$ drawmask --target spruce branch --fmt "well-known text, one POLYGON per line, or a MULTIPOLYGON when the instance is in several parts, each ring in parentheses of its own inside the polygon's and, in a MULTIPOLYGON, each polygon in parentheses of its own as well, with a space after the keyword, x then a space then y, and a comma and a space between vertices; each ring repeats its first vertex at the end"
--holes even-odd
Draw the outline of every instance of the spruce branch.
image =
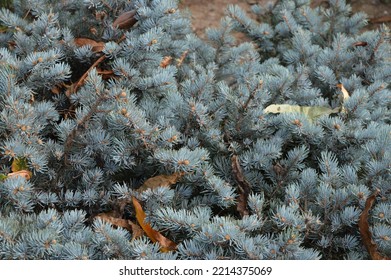
POLYGON ((244 113, 240 114, 239 118, 237 121, 236 126, 236 130, 239 131, 241 130, 242 124, 244 119, 244 115, 247 110, 250 103, 255 97, 256 92, 262 88, 263 82, 264 81, 260 80, 257 86, 254 90, 251 90, 248 83, 246 83, 246 86, 249 92, 249 95, 245 103, 243 104, 241 109, 243 112, 244 113))
POLYGON ((380 46, 386 41, 389 36, 389 32, 387 32, 387 30, 382 29, 384 30, 380 30, 380 36, 376 43, 376 44, 373 49, 372 53, 369 59, 369 63, 372 64, 373 64, 377 53, 380 46))
POLYGON ((31 0, 15 1, 18 11, 0 10, 0 25, 4 26, 0 38, 0 175, 0 259, 202 259, 383 259, 391 250, 391 227, 389 158, 390 152, 390 57, 387 29, 358 33, 365 22, 363 14, 350 15, 350 7, 342 0, 331 1, 328 8, 312 9, 309 1, 275 1, 264 9, 258 5, 251 8, 257 17, 250 17, 237 6, 230 6, 220 28, 208 31, 209 42, 202 40, 192 33, 189 20, 176 11, 175 1, 136 1, 110 0, 68 1, 31 0), (27 165, 17 170, 10 165, 10 158, 28 157, 27 165), (377 189, 371 197, 372 185, 382 189, 383 199, 376 204, 377 189), (245 33, 246 42, 238 42, 235 31, 245 33), (74 87, 66 88, 65 82, 70 76, 74 87), (344 96, 343 103, 338 102, 338 95, 344 96), (64 115, 64 107, 73 115, 64 115))
POLYGON ((64 144, 64 161, 65 165, 69 165, 68 156, 75 139, 81 131, 87 128, 88 123, 95 114, 103 111, 98 109, 98 108, 102 103, 110 98, 106 93, 104 93, 99 96, 95 102, 91 107, 89 111, 82 119, 78 121, 77 125, 73 128, 67 137, 67 138, 64 144))
POLYGON ((250 104, 251 100, 253 100, 255 96, 257 90, 260 90, 262 88, 263 82, 264 81, 260 80, 256 88, 252 91, 251 92, 248 84, 247 82, 246 85, 250 93, 248 97, 248 98, 243 106, 243 110, 247 110, 248 105, 250 104))

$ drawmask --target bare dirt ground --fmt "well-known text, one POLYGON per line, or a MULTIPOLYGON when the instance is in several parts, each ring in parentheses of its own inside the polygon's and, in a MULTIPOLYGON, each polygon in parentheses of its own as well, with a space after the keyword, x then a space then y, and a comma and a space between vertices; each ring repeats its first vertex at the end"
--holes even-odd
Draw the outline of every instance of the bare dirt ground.
MULTIPOLYGON (((237 4, 250 14, 251 5, 254 4, 266 5, 267 3, 274 2, 273 0, 182 0, 180 6, 181 10, 185 10, 188 9, 192 16, 192 24, 195 31, 200 37, 204 37, 204 32, 207 27, 216 27, 219 25, 220 19, 224 16, 226 8, 229 4, 237 4)), ((380 24, 384 23, 391 27, 391 0, 352 0, 347 1, 352 7, 353 12, 364 11, 370 19, 381 21, 379 23, 371 22, 368 26, 369 29, 378 28, 380 24)), ((321 4, 324 0, 313 0, 313 6, 321 4)))

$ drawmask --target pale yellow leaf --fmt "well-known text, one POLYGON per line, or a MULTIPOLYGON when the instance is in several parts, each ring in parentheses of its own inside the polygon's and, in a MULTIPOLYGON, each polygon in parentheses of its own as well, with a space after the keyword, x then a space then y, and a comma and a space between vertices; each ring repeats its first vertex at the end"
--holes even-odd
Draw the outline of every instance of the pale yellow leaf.
POLYGON ((264 109, 264 113, 299 113, 304 114, 310 121, 314 121, 317 118, 321 117, 323 115, 328 115, 333 113, 337 113, 341 110, 340 109, 339 107, 334 109, 328 107, 316 106, 304 106, 285 104, 273 104, 264 109))
POLYGON ((347 101, 345 100, 349 99, 350 96, 348 92, 343 85, 344 84, 337 84, 337 87, 341 89, 343 100, 343 101, 347 101))

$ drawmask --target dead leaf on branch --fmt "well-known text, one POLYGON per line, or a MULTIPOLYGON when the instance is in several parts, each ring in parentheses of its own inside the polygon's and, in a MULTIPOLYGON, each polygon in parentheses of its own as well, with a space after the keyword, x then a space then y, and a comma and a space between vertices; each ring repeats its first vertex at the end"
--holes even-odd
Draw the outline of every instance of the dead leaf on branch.
POLYGON ((176 250, 177 246, 174 242, 163 236, 160 232, 153 229, 150 224, 145 222, 146 215, 139 201, 134 197, 132 197, 133 206, 134 206, 136 213, 136 218, 141 227, 152 242, 159 242, 161 249, 162 252, 166 252, 174 250, 176 250))
POLYGON ((348 92, 343 85, 344 84, 337 84, 337 86, 341 91, 342 93, 342 97, 343 101, 347 101, 345 100, 349 99, 350 96, 348 92))
POLYGON ((177 182, 184 174, 183 172, 177 172, 171 175, 160 175, 147 179, 139 189, 136 191, 140 193, 150 189, 152 190, 158 187, 169 187, 177 182))
POLYGON ((101 213, 94 218, 98 218, 117 227, 121 227, 128 230, 128 231, 132 233, 132 240, 139 237, 143 235, 143 230, 138 225, 134 223, 129 220, 120 218, 120 216, 118 212, 112 211, 113 212, 105 213, 101 213))
POLYGON ((358 47, 364 47, 368 45, 368 42, 362 41, 357 41, 359 42, 355 42, 353 45, 353 46, 358 47))
MULTIPOLYGON (((136 218, 141 227, 144 231, 146 235, 150 238, 152 242, 159 242, 162 248, 161 249, 162 252, 167 252, 172 250, 176 250, 177 245, 172 241, 163 236, 161 233, 153 229, 150 224, 145 222, 146 215, 139 201, 134 197, 132 197, 132 201, 134 208, 136 212, 136 218)), ((170 175, 161 175, 155 176, 146 180, 142 186, 136 191, 141 193, 147 190, 152 190, 159 187, 169 187, 177 182, 184 174, 184 172, 177 172, 170 175)))
MULTIPOLYGON (((159 242, 162 252, 167 252, 172 250, 176 250, 177 244, 163 236, 161 233, 153 229, 150 224, 145 222, 146 215, 139 201, 132 195, 131 199, 126 199, 120 200, 114 205, 116 210, 114 210, 108 213, 101 213, 94 218, 99 218, 115 226, 124 228, 131 232, 132 232, 132 240, 145 234, 149 237, 152 242, 159 242), (122 218, 125 208, 131 201, 133 205, 136 213, 136 219, 139 225, 135 224, 129 220, 122 218)), ((182 172, 177 172, 171 175, 159 175, 148 179, 144 183, 137 191, 137 192, 141 193, 149 189, 152 190, 159 187, 169 187, 178 181, 184 173, 182 172)))
POLYGON ((92 47, 92 51, 96 53, 98 52, 102 52, 104 48, 105 44, 104 42, 97 42, 91 39, 87 38, 75 38, 74 41, 77 47, 81 47, 86 45, 90 45, 92 47))
POLYGON ((380 23, 391 22, 391 16, 389 15, 385 16, 384 16, 377 18, 370 19, 370 22, 373 23, 380 23))
MULTIPOLYGON (((71 84, 68 88, 66 92, 66 96, 69 98, 72 94, 77 92, 79 88, 83 85, 89 74, 93 69, 98 68, 98 66, 101 63, 107 58, 105 57, 107 56, 103 55, 99 57, 89 68, 79 79, 76 83, 71 84)), ((102 76, 106 75, 110 75, 111 77, 111 70, 104 70, 108 72, 101 73, 102 76)), ((118 43, 125 39, 127 37, 123 36, 117 43, 118 43)), ((98 71, 100 69, 97 69, 97 70, 98 71)))
POLYGON ((304 106, 285 104, 273 104, 264 109, 264 114, 271 113, 275 114, 280 113, 300 113, 305 115, 308 119, 308 120, 312 122, 323 115, 329 115, 333 113, 338 113, 341 109, 342 108, 338 107, 334 109, 328 107, 318 106, 304 106))
POLYGON ((125 12, 118 16, 118 18, 113 22, 112 26, 119 29, 127 29, 133 26, 137 23, 137 19, 135 18, 136 12, 135 10, 133 10, 125 12))
MULTIPOLYGON (((83 85, 89 74, 94 68, 98 68, 98 65, 103 62, 106 58, 106 56, 102 55, 94 62, 84 74, 80 77, 76 83, 71 84, 68 88, 66 92, 66 96, 69 98, 72 94, 77 92, 79 88, 83 85)), ((87 42, 91 42, 89 44, 95 44, 95 50, 100 50, 101 52, 104 48, 104 43, 102 42, 89 41, 87 41, 91 39, 83 38, 78 38, 79 40, 74 42, 77 44, 78 43, 82 45, 83 44, 88 44, 87 42), (80 39, 84 39, 85 40, 80 40, 80 39), (103 44, 103 48, 102 46, 101 44, 103 44)), ((110 75, 111 77, 111 72, 104 72, 106 73, 101 73, 103 77, 103 75, 110 75)), ((124 36, 119 40, 116 42, 118 43, 125 39, 126 37, 124 36)), ((106 71, 110 71, 112 70, 108 70, 106 71)), ((94 50, 94 45, 93 48, 94 50)))
POLYGON ((61 90, 61 88, 60 87, 56 85, 57 86, 53 86, 51 89, 51 92, 55 94, 60 94, 61 90))
POLYGON ((362 239, 363 243, 367 250, 370 256, 373 260, 386 260, 391 259, 381 255, 378 251, 377 245, 372 238, 372 236, 368 220, 369 216, 369 212, 371 209, 376 199, 376 197, 380 192, 381 191, 377 189, 372 195, 367 198, 364 209, 360 216, 358 225, 359 229, 362 239))
POLYGON ((26 170, 20 170, 22 171, 13 172, 8 174, 8 176, 9 178, 16 177, 20 176, 26 178, 24 179, 29 180, 31 178, 32 174, 30 171, 26 170))

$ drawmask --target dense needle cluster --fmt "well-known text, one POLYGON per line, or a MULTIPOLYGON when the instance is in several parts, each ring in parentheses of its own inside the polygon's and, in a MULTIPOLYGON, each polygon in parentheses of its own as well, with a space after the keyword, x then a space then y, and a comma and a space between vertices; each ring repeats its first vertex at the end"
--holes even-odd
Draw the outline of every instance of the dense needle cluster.
POLYGON ((189 19, 179 11, 175 0, 74 0, 62 1, 40 0, 15 0, 11 10, 0 9, 0 220, 0 259, 367 259, 371 257, 364 246, 367 241, 360 234, 359 220, 368 198, 375 193, 373 206, 368 212, 371 237, 380 255, 391 257, 391 56, 390 33, 386 27, 373 31, 361 32, 366 23, 364 13, 353 14, 344 0, 331 0, 324 6, 312 9, 307 0, 281 0, 266 7, 254 5, 252 18, 236 6, 229 6, 219 28, 207 30, 207 40, 203 41, 192 32, 189 19), (177 246, 166 250, 163 243, 137 231, 136 211, 131 198, 138 198, 146 215, 145 223, 177 246), (242 32, 249 38, 244 42, 236 41, 235 32, 242 32), (130 221, 134 227, 119 226, 112 220, 130 221))

